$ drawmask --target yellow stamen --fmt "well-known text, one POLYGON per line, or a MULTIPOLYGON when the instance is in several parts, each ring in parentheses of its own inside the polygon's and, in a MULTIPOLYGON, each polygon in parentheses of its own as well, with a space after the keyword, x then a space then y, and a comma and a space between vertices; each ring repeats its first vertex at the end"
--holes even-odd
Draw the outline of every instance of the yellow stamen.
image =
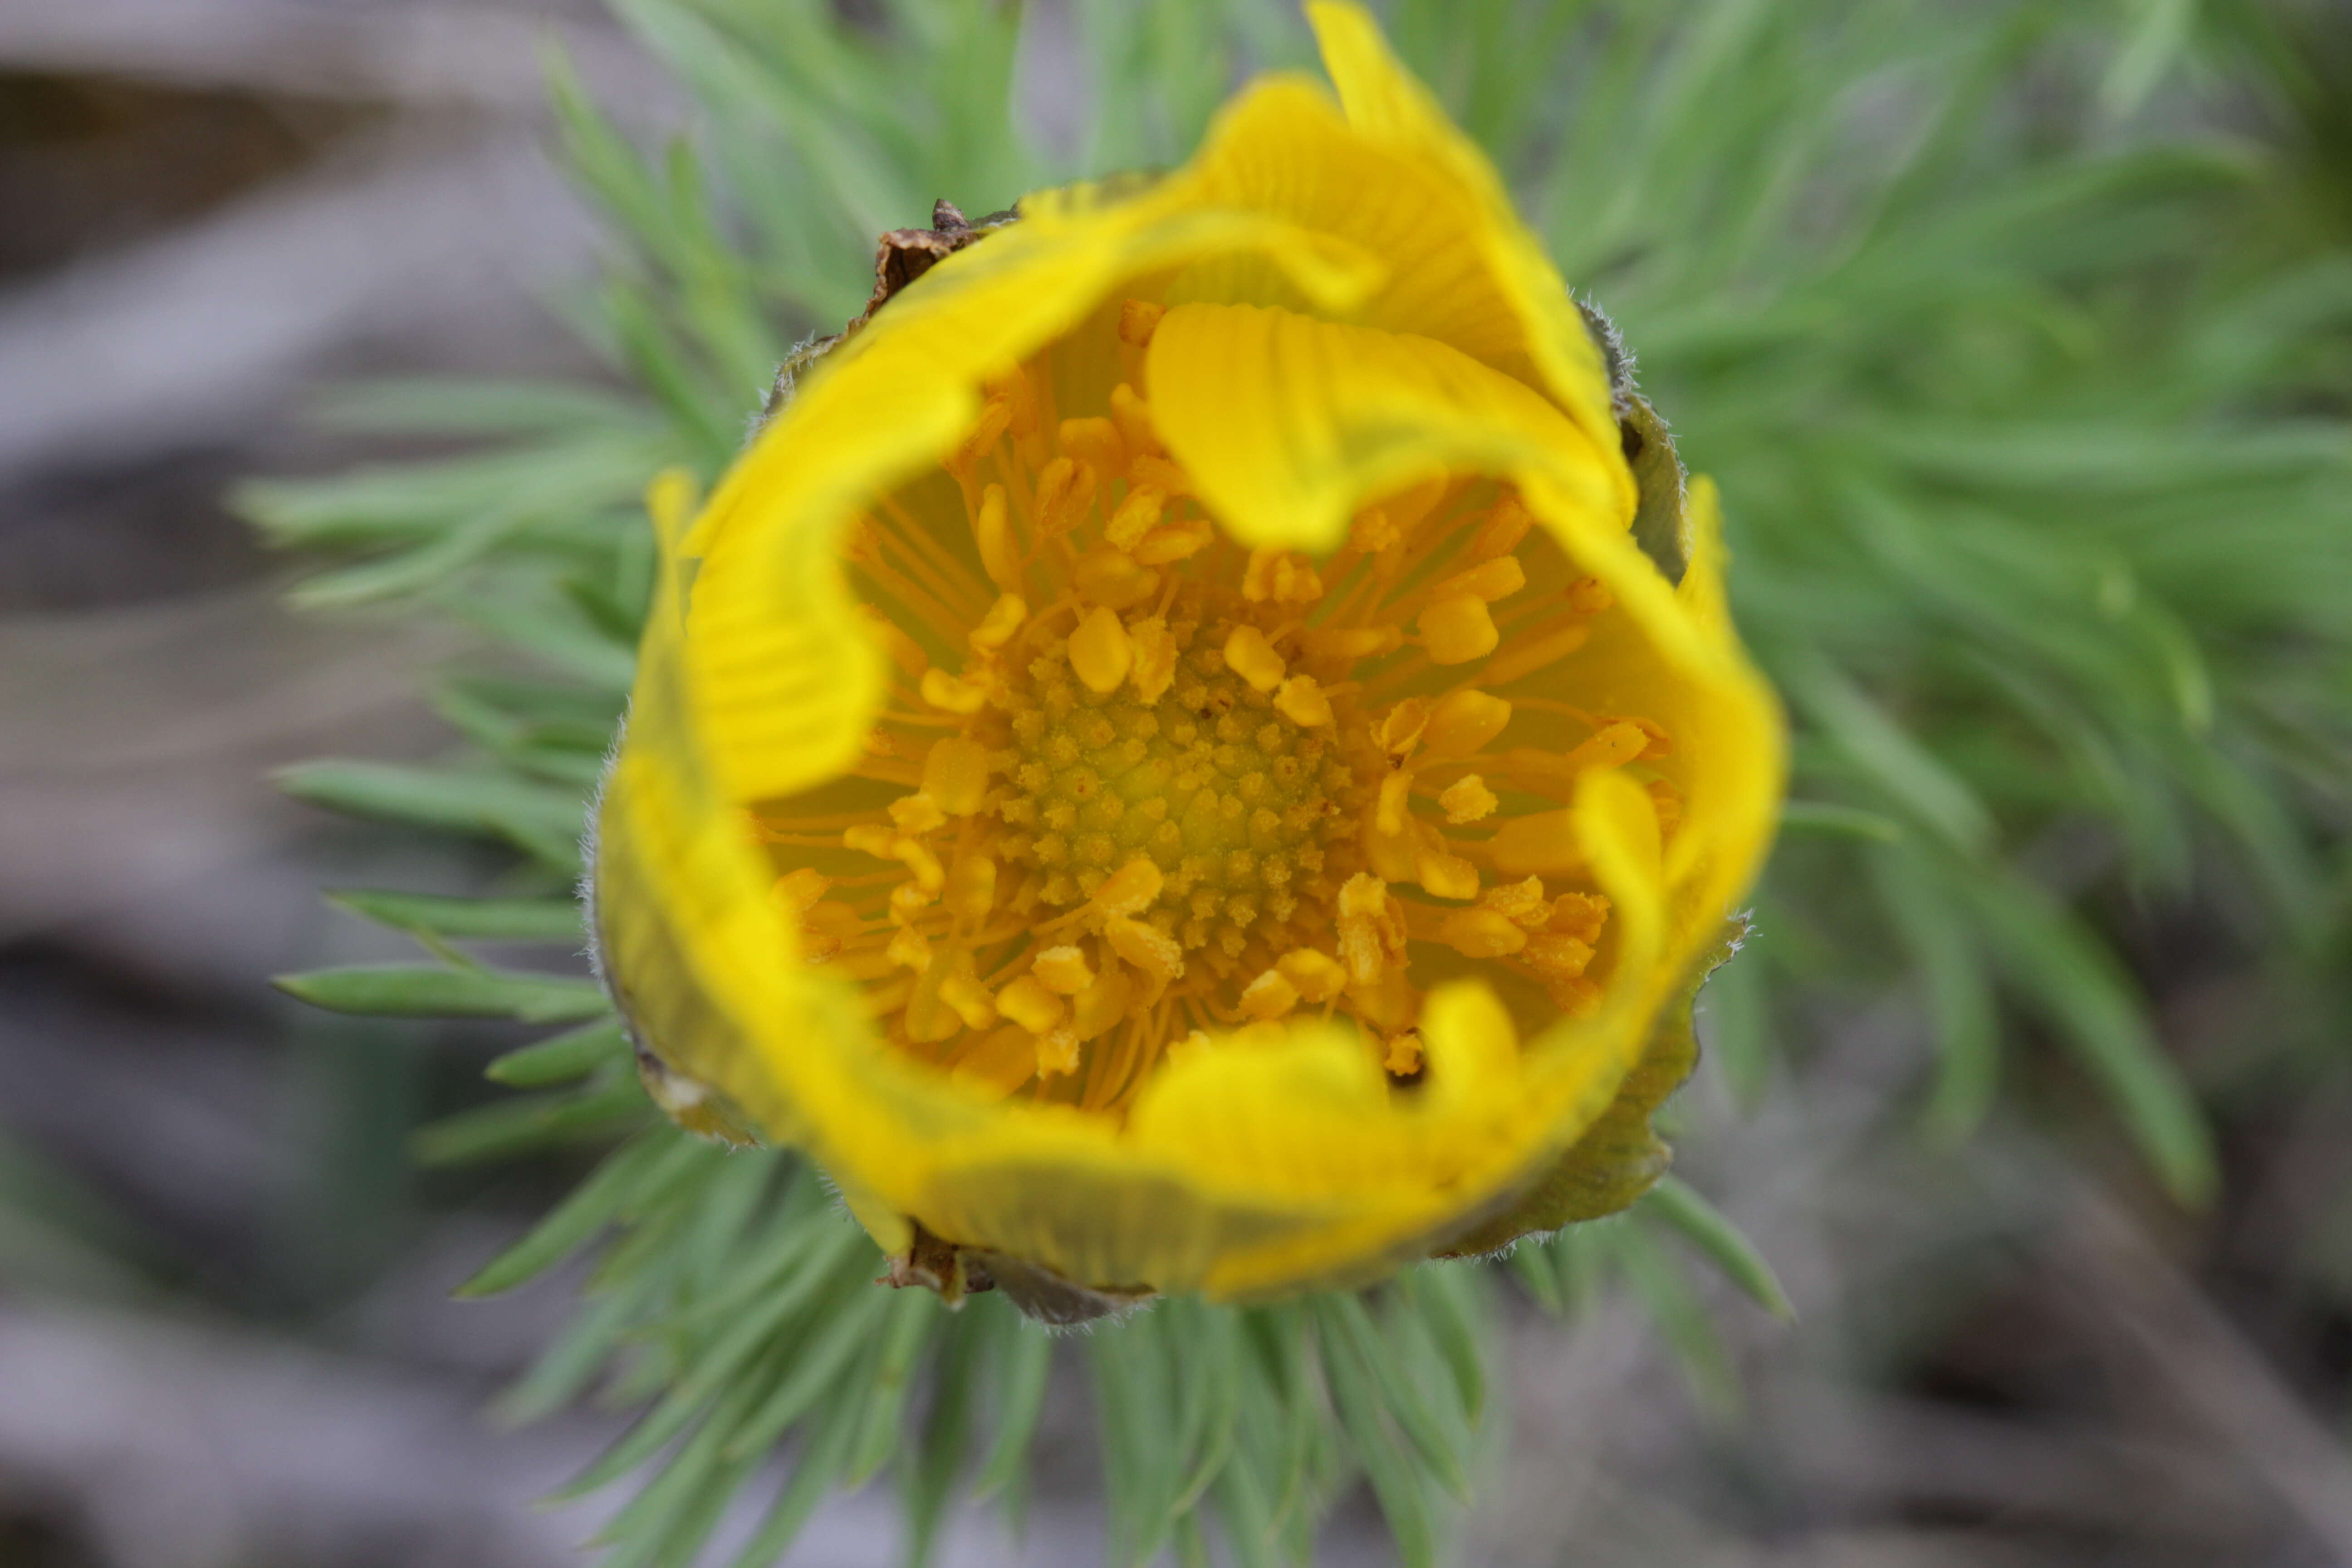
POLYGON ((923 700, 933 707, 950 713, 966 716, 976 713, 985 705, 987 694, 984 685, 936 668, 924 671, 920 680, 920 690, 923 700))
POLYGON ((1234 628, 1228 637, 1223 652, 1228 666, 1259 692, 1272 692, 1280 684, 1286 672, 1285 661, 1270 646, 1264 632, 1254 625, 1244 624, 1234 628))
POLYGON ((1030 973, 1049 990, 1065 996, 1076 996, 1092 984, 1096 977, 1081 951, 1075 946, 1063 945, 1046 949, 1036 957, 1030 973))
POLYGON ((1021 578, 1021 552, 1012 535, 1005 489, 1002 484, 991 483, 984 488, 972 524, 975 541, 984 569, 992 581, 1001 589, 1010 593, 1019 588, 1021 578))
POLYGON ((1261 1022, 1280 1018, 1291 1012, 1300 1001, 1300 994, 1289 980, 1276 969, 1268 969, 1258 975, 1240 994, 1238 1006, 1244 1016, 1261 1022))
POLYGON ((1167 307, 1160 303, 1130 299, 1122 301, 1118 330, 1120 341, 1134 347, 1142 348, 1148 344, 1167 307))
POLYGON ((1168 500, 1165 494, 1149 486, 1139 486, 1131 489, 1115 510, 1105 527, 1105 539, 1114 549, 1131 552, 1160 522, 1168 500))
POLYGON ((1008 593, 1000 595, 970 635, 969 641, 977 651, 992 652, 1004 647, 1018 631, 1027 617, 1027 605, 1019 595, 1008 593))
POLYGON ((1125 441, 1118 426, 1109 418, 1093 416, 1063 419, 1057 433, 1061 450, 1089 468, 1097 475, 1118 475, 1126 470, 1128 457, 1125 441))
POLYGON ((1066 1003, 1033 975, 1024 975, 1004 985, 995 997, 996 1011, 1037 1035, 1044 1036, 1063 1019, 1066 1003))
POLYGON ((1486 786, 1479 775, 1474 773, 1464 776, 1440 793, 1439 801, 1449 825, 1459 826, 1482 820, 1494 813, 1499 804, 1498 797, 1486 786))
POLYGON ((1275 700, 1276 710, 1302 727, 1311 729, 1330 726, 1335 719, 1330 701, 1312 677, 1301 675, 1288 678, 1282 682, 1275 700))
POLYGON ((1126 680, 1134 662, 1134 648, 1126 629, 1112 610, 1100 606, 1087 613, 1069 638, 1068 655, 1071 667, 1088 689, 1101 695, 1114 691, 1126 680))
POLYGON ((1461 664, 1493 653, 1500 637, 1484 600, 1467 593, 1439 599, 1422 611, 1417 623, 1423 644, 1432 660, 1442 667, 1461 664))

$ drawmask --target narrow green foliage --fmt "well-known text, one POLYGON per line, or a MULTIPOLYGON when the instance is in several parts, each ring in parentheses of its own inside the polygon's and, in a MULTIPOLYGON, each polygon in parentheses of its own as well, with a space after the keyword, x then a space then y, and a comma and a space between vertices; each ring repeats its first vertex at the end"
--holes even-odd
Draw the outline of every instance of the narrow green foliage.
POLYGON ((997 1342, 992 1328, 1006 1321, 1009 1313, 968 1309, 946 1326, 927 1405, 915 1436, 913 1462, 902 1468, 906 1522, 903 1561, 908 1568, 925 1568, 934 1556, 940 1526, 969 1451, 985 1350, 997 1342))
POLYGON ((697 1164, 705 1152, 682 1136, 666 1131, 650 1132, 615 1153, 520 1240, 501 1253, 457 1289, 461 1298, 498 1294, 527 1282, 572 1254, 649 1191, 659 1191, 665 1177, 697 1164))
POLYGON ((594 1079, 579 1090, 515 1097, 450 1116, 419 1130, 411 1142, 415 1158, 425 1165, 449 1165, 514 1157, 567 1145, 604 1143, 652 1123, 656 1118, 633 1070, 594 1079))
POLYGON ((853 1447, 846 1466, 845 1483, 854 1487, 869 1480, 900 1445, 902 1416, 908 1403, 916 1359, 941 1327, 938 1317, 946 1310, 936 1296, 919 1287, 898 1290, 890 1302, 864 1390, 866 1410, 856 1446, 853 1447))
POLYGON ((279 787, 299 798, 349 814, 502 839, 566 875, 577 874, 583 815, 579 791, 555 789, 508 776, 453 773, 356 761, 324 761, 293 765, 278 773, 279 787))
POLYGON ((327 894, 330 901, 379 923, 446 938, 578 943, 584 940, 580 905, 572 899, 476 899, 365 889, 342 889, 327 894))
POLYGON ((1006 1310, 991 1315, 1001 1325, 991 1360, 998 1370, 992 1394, 996 1425, 988 1453, 979 1468, 973 1485, 974 1495, 985 1499, 1008 1487, 1024 1471, 1043 1408, 1051 1369, 1055 1342, 1045 1330, 1006 1310))
POLYGON ((1662 1178, 1641 1203, 1640 1212, 1654 1215, 1689 1242, 1759 1306, 1783 1321, 1794 1321, 1794 1310, 1778 1279, 1760 1252, 1731 1222, 1687 1184, 1670 1174, 1662 1178))
POLYGON ((2177 1068, 2160 1048, 2129 979, 2099 941, 2038 887, 2017 878, 1970 878, 1963 886, 1978 907, 2003 972, 2107 1087, 2140 1148, 2177 1198, 2196 1205, 2210 1197, 2218 1175, 2210 1133, 2177 1068))
POLYGON ((1341 1431, 1346 1435, 1351 1457, 1362 1467, 1393 1536, 1400 1561, 1409 1568, 1423 1568, 1435 1559, 1435 1525, 1424 1475, 1411 1458, 1395 1428, 1395 1412, 1385 1407, 1376 1369, 1364 1338, 1352 1331, 1347 1307, 1361 1307, 1343 1297, 1316 1299, 1313 1303, 1321 1369, 1341 1431))
POLYGON ((1703 1414, 1716 1421, 1728 1421, 1738 1415, 1743 1403, 1740 1384, 1719 1329, 1695 1293, 1685 1274, 1642 1226, 1623 1224, 1611 1226, 1606 1234, 1625 1278, 1674 1354, 1703 1414))
POLYGON ((596 1017, 609 1011, 601 988, 591 980, 485 969, 413 965, 366 965, 321 970, 277 977, 273 983, 281 990, 316 1006, 338 1012, 390 1016, 502 1017, 530 1023, 566 1022, 596 1017))
POLYGON ((628 1041, 617 1020, 606 1018, 499 1056, 484 1069, 486 1077, 513 1088, 539 1088, 576 1080, 618 1062, 628 1053, 628 1041))

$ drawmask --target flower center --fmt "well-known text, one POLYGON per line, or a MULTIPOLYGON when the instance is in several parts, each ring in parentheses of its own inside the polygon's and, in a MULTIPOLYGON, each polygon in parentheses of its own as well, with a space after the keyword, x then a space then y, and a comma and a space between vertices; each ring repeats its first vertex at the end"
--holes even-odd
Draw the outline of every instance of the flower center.
MULTIPOLYGON (((835 786, 757 812, 756 831, 781 850, 776 901, 798 928, 802 956, 854 986, 884 1038, 970 1084, 1116 1114, 1170 1056, 1285 1028, 1293 1017, 1351 1022, 1394 1079, 1419 1074, 1422 984, 1465 962, 1488 967, 1520 1008, 1586 1009, 1608 901, 1592 892, 1568 806, 1578 773, 1668 755, 1669 737, 1647 719, 1586 711, 1559 700, 1559 679, 1613 602, 1595 580, 1579 576, 1508 489, 1468 475, 1433 479, 1366 507, 1328 560, 1239 545, 1221 529, 1159 437, 1138 384, 1160 307, 1129 300, 1112 344, 1075 355, 1074 379, 1116 356, 1127 379, 1093 397, 1106 412, 1063 417, 1053 349, 992 384, 977 424, 935 474, 877 500, 851 527, 845 563, 896 673, 863 757, 835 786)), ((1680 801, 1665 777, 1648 777, 1664 834, 1680 801)))
POLYGON ((1328 736, 1304 728, 1229 667, 1218 646, 1237 627, 1184 618, 1168 626, 1178 666, 1164 693, 1146 701, 1128 684, 1106 695, 1076 676, 1066 646, 1038 657, 1011 700, 1011 725, 1019 759, 1010 772, 1015 793, 999 810, 1014 832, 1005 842, 1006 858, 1043 871, 1042 900, 1059 909, 1082 904, 1124 867, 1147 859, 1160 873, 1160 889, 1134 916, 1173 939, 1181 951, 1237 960, 1255 935, 1279 947, 1285 927, 1327 909, 1335 889, 1326 876, 1326 842, 1346 835, 1354 777, 1328 736))

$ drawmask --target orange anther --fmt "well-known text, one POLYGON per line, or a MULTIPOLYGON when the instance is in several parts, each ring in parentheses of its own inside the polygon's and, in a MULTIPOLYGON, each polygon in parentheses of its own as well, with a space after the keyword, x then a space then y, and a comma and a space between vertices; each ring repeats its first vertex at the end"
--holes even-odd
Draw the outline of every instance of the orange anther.
POLYGON ((1486 561, 1513 552, 1529 531, 1535 520, 1517 496, 1505 495, 1496 503, 1488 520, 1482 527, 1473 544, 1472 553, 1475 559, 1486 561))
POLYGON ((1564 768, 1572 773, 1595 768, 1614 768, 1642 756, 1651 744, 1651 737, 1639 723, 1622 720, 1609 722, 1566 754, 1564 768))
POLYGON ((1297 635, 1303 653, 1309 658, 1339 661, 1351 661, 1394 650, 1402 645, 1402 633, 1393 626, 1304 630, 1297 635))
POLYGON ((1096 978, 1082 952, 1075 946, 1063 945, 1046 949, 1034 961, 1031 973, 1049 990, 1062 995, 1074 996, 1086 989, 1096 978))
POLYGON ((922 791, 946 816, 968 816, 980 809, 989 779, 988 751, 980 742, 960 735, 937 742, 925 757, 922 791))
POLYGON ((1074 1028, 1066 1024, 1055 1027, 1038 1037, 1035 1047, 1037 1073, 1042 1077, 1065 1075, 1075 1071, 1079 1063, 1078 1037, 1074 1028))
POLYGON ((1474 688, 1450 693, 1435 705, 1422 740, 1426 755, 1433 759, 1457 759, 1476 753, 1504 731, 1513 713, 1512 703, 1474 688))
POLYGON ((992 996, 976 977, 967 973, 955 973, 944 977, 940 987, 940 999, 956 1014, 967 1028, 983 1028, 996 1022, 999 1015, 992 996))
POLYGON ((1254 603, 1304 604, 1320 598, 1323 585, 1311 564, 1295 552, 1275 549, 1252 550, 1244 573, 1242 586, 1244 598, 1254 603))
POLYGON ((1482 562, 1477 565, 1442 582, 1434 591, 1435 597, 1442 599, 1462 594, 1467 594, 1489 604, 1517 593, 1525 586, 1526 579, 1524 570, 1515 556, 1507 554, 1482 562))
POLYGON ((986 688, 979 683, 934 668, 923 673, 919 684, 920 694, 927 703, 944 711, 967 716, 978 712, 986 702, 986 688))
POLYGON ((938 802, 927 794, 919 791, 888 803, 887 810, 894 823, 902 834, 921 834, 943 826, 948 817, 938 802))
POLYGON ((1381 835, 1395 837, 1405 832, 1410 820, 1409 808, 1410 792, 1415 774, 1410 770, 1397 770, 1383 778, 1378 791, 1374 818, 1375 826, 1381 835))
POLYGON ((1475 908, 1447 911, 1439 925, 1439 939, 1466 957, 1486 959, 1518 953, 1528 943, 1528 933, 1511 920, 1491 909, 1475 908))
POLYGON ((984 569, 992 583, 1008 593, 1019 586, 1021 575, 1021 552, 1013 537, 1007 511, 1006 493, 1001 484, 991 483, 983 489, 972 524, 975 541, 984 569))
POLYGON ((1130 456, 1165 456, 1152 425, 1148 403, 1129 385, 1123 383, 1113 388, 1109 399, 1112 418, 1118 427, 1130 456))
POLYGON ((1047 463, 1038 477, 1035 493, 1035 517, 1040 531, 1049 536, 1064 532, 1076 526, 1091 509, 1097 487, 1097 470, 1089 464, 1061 456, 1047 463))
POLYGON ((1143 973, 1150 982, 1145 1001, 1156 1001, 1170 981, 1181 976, 1185 970, 1181 947, 1172 937, 1150 925, 1131 918, 1118 917, 1105 923, 1104 935, 1117 953, 1143 973))
POLYGON ((1423 646, 1433 662, 1443 667, 1465 663, 1493 652, 1500 638, 1484 600, 1466 593, 1438 599, 1420 613, 1417 625, 1423 646))
POLYGON ((1282 683, 1274 702, 1276 709, 1299 726, 1310 729, 1333 724, 1334 715, 1330 702, 1313 678, 1302 675, 1287 678, 1282 683))
POLYGON ((1480 907, 1502 915, 1526 930, 1541 930, 1550 918, 1552 907, 1539 878, 1531 876, 1521 881, 1499 885, 1487 890, 1479 900, 1480 907))
POLYGON ((1441 839, 1435 844, 1423 844, 1416 849, 1417 879, 1424 890, 1435 897, 1461 900, 1476 898, 1479 889, 1478 873, 1474 864, 1460 857, 1444 851, 1441 839))
POLYGON ((1262 630, 1254 625, 1244 624, 1234 628, 1228 637, 1223 649, 1225 663, 1259 692, 1271 692, 1279 685, 1286 672, 1285 661, 1271 647, 1262 630))
POLYGON ((1264 1022, 1280 1018, 1291 1012, 1300 1001, 1300 994, 1288 979, 1276 969, 1266 969, 1241 991, 1238 1000, 1239 1010, 1254 1020, 1264 1022))
POLYGON ((1073 669, 1088 689, 1106 696, 1124 683, 1133 664, 1134 649, 1126 629, 1111 609, 1098 606, 1087 614, 1068 639, 1068 659, 1073 669))
POLYGON ((1392 547, 1402 542, 1402 533, 1384 510, 1374 507, 1358 513, 1352 521, 1349 537, 1350 547, 1366 554, 1377 554, 1392 547))
POLYGON ((1371 985, 1393 960, 1402 956, 1405 936, 1402 911, 1380 878, 1359 872, 1342 885, 1337 905, 1337 921, 1339 937, 1339 956, 1354 984, 1371 985))
POLYGON ((1439 804, 1445 812, 1448 825, 1459 826, 1481 820, 1489 816, 1498 807, 1498 799, 1476 773, 1467 775, 1450 785, 1439 795, 1439 804))
POLYGON ((1527 940, 1524 957, 1528 965, 1548 981, 1580 977, 1594 957, 1594 949, 1591 943, 1580 938, 1552 931, 1532 933, 1527 940))
POLYGON ((948 868, 944 895, 950 914, 967 924, 976 924, 985 919, 993 907, 998 869, 993 859, 975 853, 959 853, 948 868))
POLYGON ((1099 914, 1113 917, 1132 916, 1148 908, 1160 897, 1164 881, 1159 867, 1149 858, 1139 858, 1130 861, 1097 886, 1088 903, 1099 914))
POLYGON ((1080 1040, 1091 1040, 1108 1032, 1128 1017, 1128 1005, 1133 993, 1133 984, 1127 976, 1108 967, 1073 997, 1073 1026, 1080 1040))
POLYGON ((1122 342, 1139 348, 1148 344, 1160 321, 1166 312, 1167 307, 1160 303, 1128 298, 1121 304, 1118 334, 1122 342))
POLYGON ((1118 426, 1111 419, 1097 416, 1066 418, 1060 423, 1057 434, 1061 451, 1089 467, 1097 475, 1116 476, 1125 472, 1128 456, 1125 441, 1118 426))
POLYGON ((1027 616, 1027 605, 1019 595, 1008 593, 1000 595, 970 635, 970 643, 978 651, 993 651, 1004 646, 1018 631, 1027 616))
POLYGON ((936 895, 922 889, 911 880, 892 888, 887 900, 889 916, 896 924, 904 925, 910 923, 936 900, 936 895))
POLYGON ((831 885, 831 879, 812 868, 803 868, 781 877, 771 889, 771 898, 777 909, 797 921, 821 900, 831 885))
POLYGON ((1213 526, 1205 519, 1190 519, 1157 527, 1135 546, 1133 552, 1138 560, 1149 565, 1160 565, 1190 558, 1213 542, 1214 535, 1213 526))
POLYGON ((910 927, 900 927, 894 934, 885 952, 893 964, 920 973, 929 969, 931 959, 929 943, 922 933, 910 927))
POLYGON ((1422 1042, 1417 1032, 1408 1031, 1391 1037, 1384 1043, 1383 1069, 1389 1075, 1399 1078, 1411 1078, 1421 1071, 1423 1060, 1422 1042))
POLYGON ((1373 727, 1372 736, 1388 755, 1400 760, 1411 755, 1417 747, 1429 721, 1432 706, 1424 699, 1414 697, 1402 700, 1382 716, 1373 727))
POLYGON ((1032 975, 1022 975, 1006 984, 993 999, 996 1011, 1037 1035, 1045 1035, 1062 1020, 1066 1010, 1066 1002, 1032 975))
POLYGON ((1298 948, 1285 954, 1276 961, 1276 968, 1294 987, 1302 1000, 1311 1004, 1320 1004, 1338 994, 1344 986, 1348 977, 1347 970, 1330 955, 1311 948, 1298 948))
POLYGON ((957 446, 943 464, 951 473, 968 477, 978 462, 987 456, 1012 423, 1014 412, 1006 402, 992 398, 984 404, 975 426, 957 446))
POLYGON ((1190 478, 1181 467, 1168 458, 1152 454, 1139 454, 1131 459, 1129 468, 1129 482, 1151 485, 1171 497, 1187 496, 1192 493, 1190 478))
POLYGON ((1597 942, 1611 907, 1605 895, 1571 892, 1561 895, 1554 903, 1547 926, 1552 931, 1573 936, 1588 943, 1597 942))
POLYGON ((1174 638, 1162 618, 1155 616, 1137 620, 1126 627, 1135 655, 1129 675, 1139 697, 1147 704, 1157 702, 1173 681, 1179 650, 1174 638))
POLYGON ((1074 584, 1087 602, 1117 611, 1129 608, 1152 596, 1160 585, 1159 574, 1121 551, 1100 546, 1088 552, 1076 562, 1072 574, 1074 584))
POLYGON ((1168 500, 1165 494, 1149 486, 1137 486, 1132 489, 1113 512, 1105 528, 1105 540, 1119 551, 1132 551, 1159 522, 1168 500))

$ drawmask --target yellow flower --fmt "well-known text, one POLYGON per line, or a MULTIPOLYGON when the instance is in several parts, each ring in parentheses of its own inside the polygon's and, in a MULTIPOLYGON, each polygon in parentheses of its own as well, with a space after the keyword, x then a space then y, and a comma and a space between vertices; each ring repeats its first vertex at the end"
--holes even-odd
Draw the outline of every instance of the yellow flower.
POLYGON ((924 238, 929 268, 820 359, 695 519, 683 479, 655 487, 666 562, 626 732, 601 805, 593 884, 602 959, 659 1099, 688 1126, 804 1147, 902 1269, 952 1294, 991 1277, 1045 1313, 1074 1316, 1147 1289, 1248 1297, 1370 1279, 1430 1253, 1480 1247, 1631 1202, 1663 1166, 1647 1116, 1688 1068, 1688 994, 1766 847, 1782 780, 1780 720, 1727 623, 1709 489, 1684 490, 1671 453, 1475 151, 1400 68, 1358 9, 1312 10, 1339 102, 1307 79, 1263 79, 1225 110, 1192 164, 1154 183, 1045 193, 1003 226, 924 238))

